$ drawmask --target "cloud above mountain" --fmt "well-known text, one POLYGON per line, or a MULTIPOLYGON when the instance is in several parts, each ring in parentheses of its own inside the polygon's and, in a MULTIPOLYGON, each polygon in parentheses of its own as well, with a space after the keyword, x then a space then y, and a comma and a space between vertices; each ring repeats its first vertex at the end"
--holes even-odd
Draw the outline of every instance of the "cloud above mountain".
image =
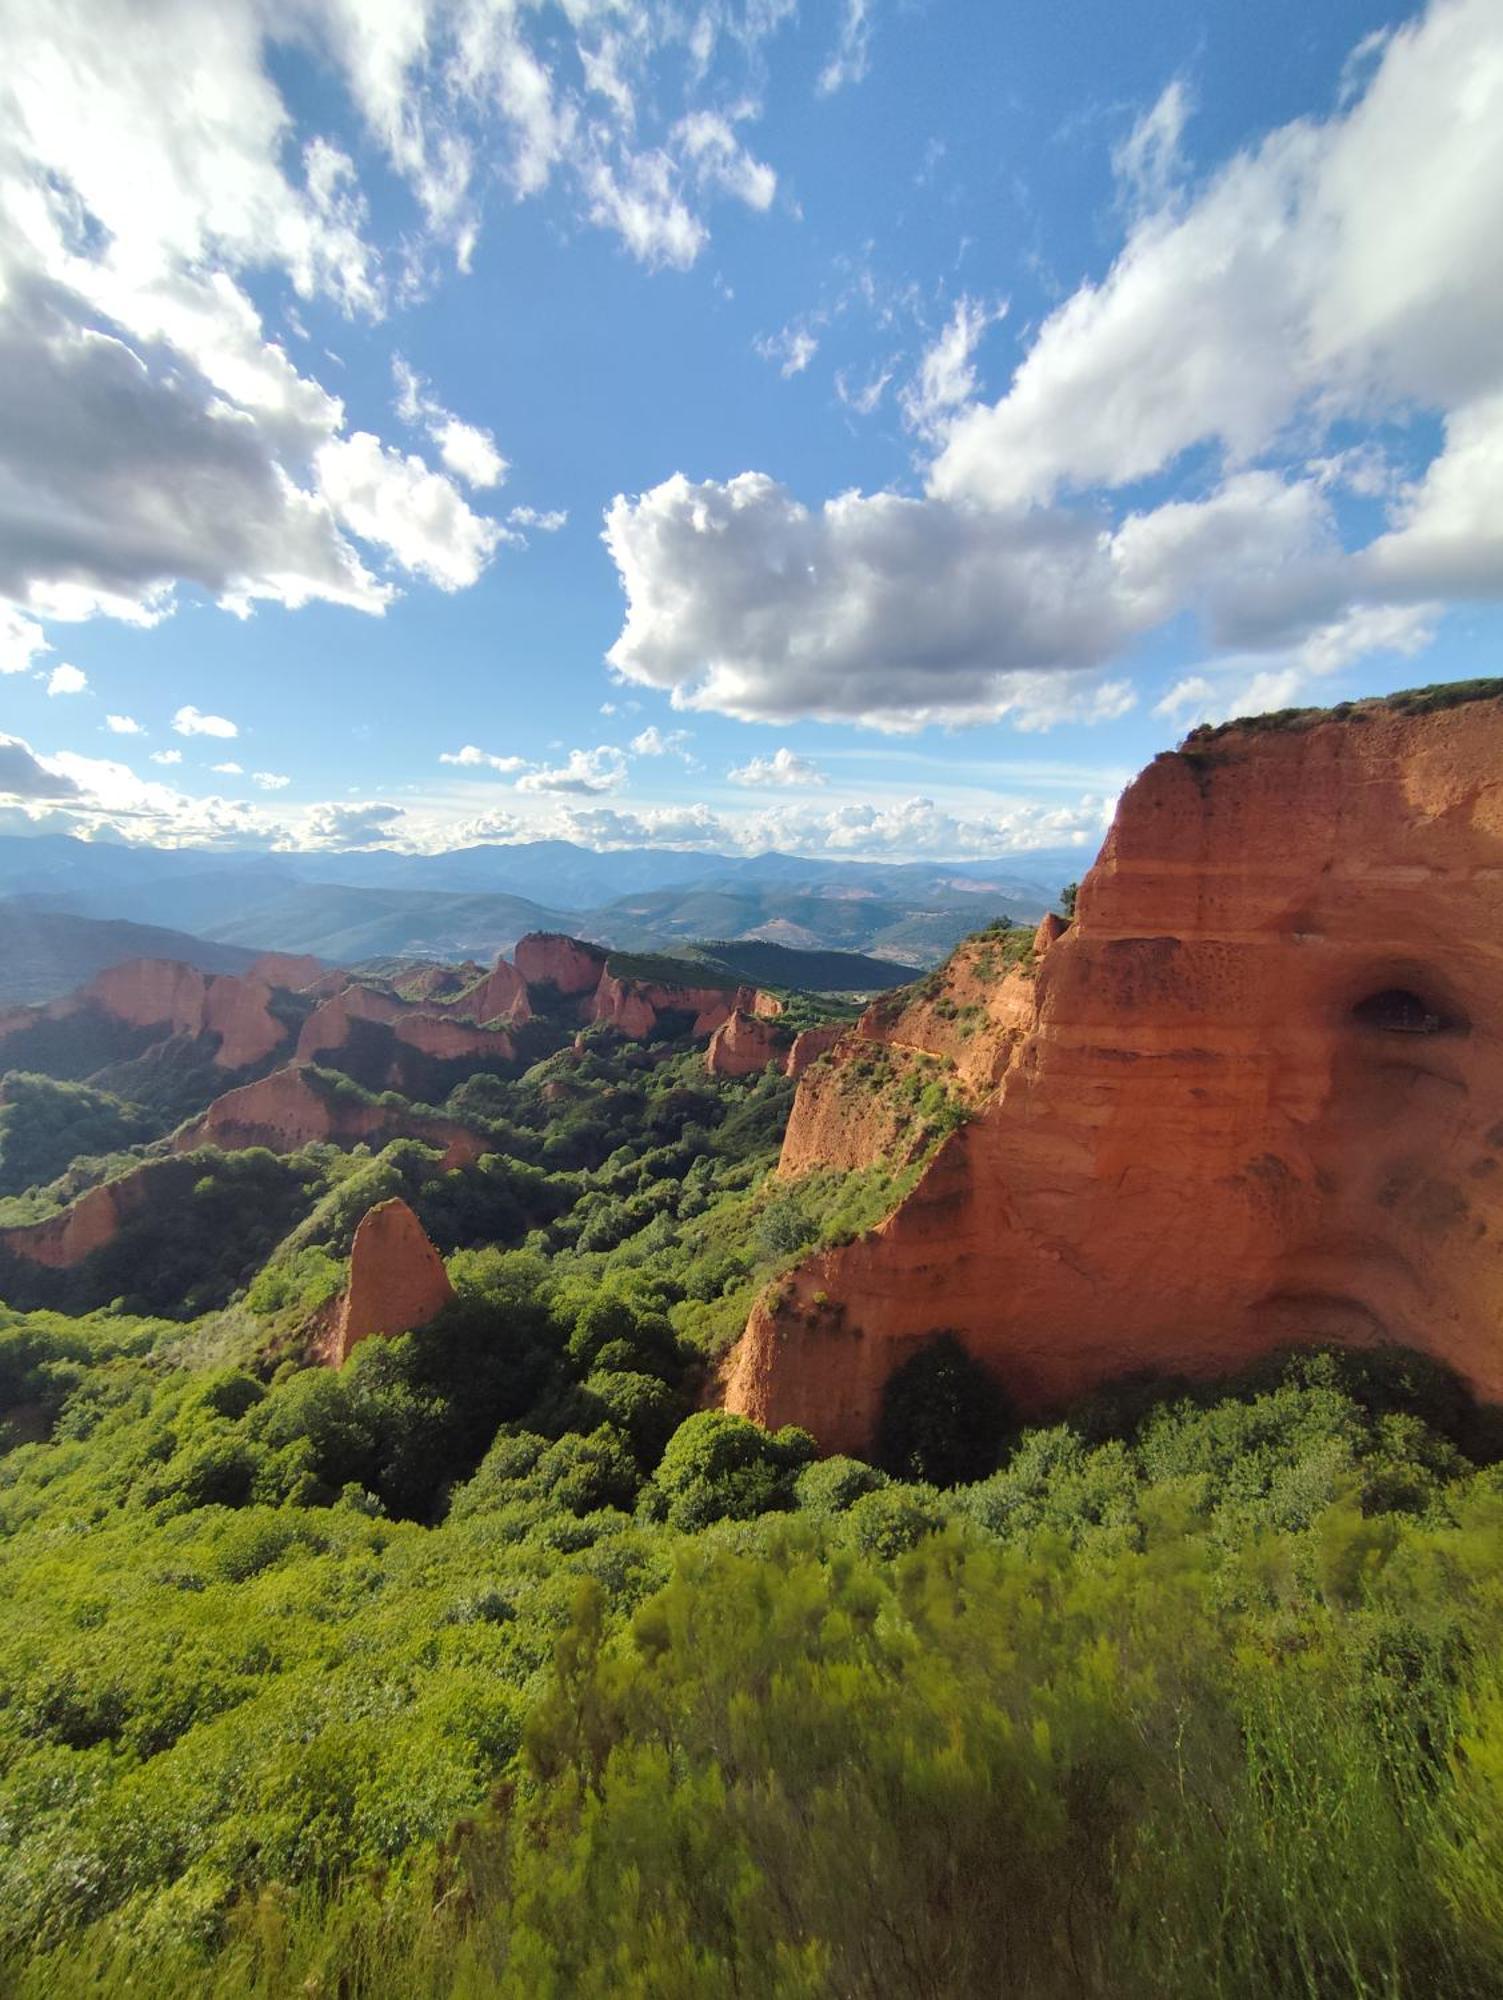
POLYGON ((851 720, 890 730, 1011 718, 1024 726, 1120 713, 1130 694, 1115 673, 1144 637, 1188 613, 1204 637, 1203 681, 1292 691, 1368 652, 1415 653, 1449 604, 1503 595, 1503 22, 1491 0, 1438 0, 1423 17, 1356 50, 1338 106, 1275 130, 1197 183, 1188 177, 1179 144, 1191 109, 1182 87, 1171 86, 1117 152, 1128 232, 1103 279, 1081 284, 1031 335, 1004 395, 981 396, 975 352, 996 310, 962 298, 904 395, 910 423, 933 443, 922 495, 850 492, 810 504, 762 470, 706 481, 679 474, 609 507, 604 534, 626 597, 625 622, 608 658, 622 678, 668 692, 676 705, 753 720, 851 720), (1354 532, 1343 503, 1357 480, 1382 509, 1377 533, 1354 532), (1386 443, 1405 469, 1373 489, 1386 443))

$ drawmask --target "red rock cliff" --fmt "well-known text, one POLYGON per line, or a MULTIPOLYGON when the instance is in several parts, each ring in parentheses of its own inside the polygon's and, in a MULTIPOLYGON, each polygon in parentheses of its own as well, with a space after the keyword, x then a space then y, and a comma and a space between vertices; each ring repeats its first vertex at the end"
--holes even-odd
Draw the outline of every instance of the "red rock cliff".
POLYGON ((7 1250, 34 1263, 53 1268, 71 1268, 114 1239, 124 1221, 144 1204, 155 1168, 149 1163, 86 1191, 64 1209, 38 1222, 0 1230, 0 1243, 7 1250))
POLYGON ((859 1170, 881 1163, 904 1165, 916 1158, 930 1141, 917 1102, 928 1085, 939 1082, 948 1096, 975 1107, 995 1088, 1033 1019, 1035 997, 1030 963, 1015 950, 1021 934, 983 934, 960 944, 943 967, 916 984, 881 997, 843 1034, 827 1028, 806 1031, 818 1040, 796 1043, 788 1073, 802 1079, 784 1138, 778 1173, 789 1179, 817 1169, 859 1170), (820 1054, 830 1059, 804 1075, 820 1054))
POLYGON ((302 978, 310 966, 316 972, 318 962, 267 955, 255 961, 244 975, 207 975, 179 961, 137 958, 101 971, 84 986, 59 999, 0 1018, 0 1039, 44 1020, 62 1020, 92 1007, 132 1027, 159 1030, 162 1036, 213 1034, 219 1038, 213 1062, 228 1071, 263 1061, 288 1039, 288 1031, 270 1010, 273 988, 287 983, 287 976, 302 978))
POLYGON ((514 953, 515 970, 527 984, 551 984, 565 997, 591 993, 599 986, 607 956, 603 949, 561 934, 540 932, 528 934, 517 941, 514 953))
POLYGON ((359 1223, 352 1243, 349 1284, 341 1300, 327 1354, 332 1365, 340 1366, 355 1346, 373 1335, 394 1335, 426 1325, 455 1296, 442 1261, 410 1206, 395 1196, 372 1207, 359 1223))
POLYGON ((706 1065, 710 1074, 731 1077, 742 1077, 775 1068, 781 1073, 787 1064, 792 1038, 766 1018, 737 1010, 712 1032, 706 1049, 706 1065))
POLYGON ((1215 1376, 1291 1340, 1395 1340, 1436 1354, 1491 1399, 1503 1392, 1503 704, 1490 699, 1416 715, 1380 703, 1297 730, 1230 729, 1157 759, 1125 793, 1102 856, 1081 887, 1076 923, 1047 944, 1025 1033, 995 1029, 1000 1078, 975 1119, 945 1142, 911 1197, 872 1235, 800 1267, 786 1308, 758 1307, 728 1371, 726 1403, 769 1424, 804 1423, 832 1450, 868 1445, 886 1378, 934 1330, 953 1329, 1027 1412, 1043 1411, 1114 1375, 1141 1367, 1215 1376))
POLYGON ((383 1144, 396 1137, 412 1137, 442 1148, 442 1168, 471 1163, 487 1148, 481 1136, 450 1120, 394 1109, 352 1093, 329 1092, 311 1080, 300 1066, 293 1065, 223 1094, 198 1118, 179 1129, 172 1142, 178 1153, 209 1145, 228 1152, 262 1146, 283 1154, 319 1140, 346 1147, 362 1143, 383 1144))

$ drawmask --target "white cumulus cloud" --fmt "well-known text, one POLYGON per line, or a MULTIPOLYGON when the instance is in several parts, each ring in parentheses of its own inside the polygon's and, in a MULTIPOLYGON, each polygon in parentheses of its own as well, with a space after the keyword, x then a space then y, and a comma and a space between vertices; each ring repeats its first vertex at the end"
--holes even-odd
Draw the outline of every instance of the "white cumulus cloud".
POLYGON ((203 713, 193 704, 185 704, 174 713, 171 726, 174 732, 185 737, 201 736, 226 739, 238 737, 238 725, 223 716, 203 713))
POLYGON ((600 794, 617 790, 627 777, 627 760, 622 750, 608 746, 598 746, 589 750, 577 748, 570 751, 562 765, 530 770, 516 780, 516 791, 529 793, 600 794))
POLYGON ((486 752, 472 744, 466 744, 457 751, 440 753, 438 761, 443 764, 469 768, 488 768, 502 774, 513 774, 527 768, 527 760, 515 755, 505 756, 486 752))
POLYGON ((727 774, 730 783, 745 787, 807 788, 821 786, 827 782, 827 775, 813 761, 786 747, 780 747, 770 756, 754 756, 744 765, 731 769, 727 774))

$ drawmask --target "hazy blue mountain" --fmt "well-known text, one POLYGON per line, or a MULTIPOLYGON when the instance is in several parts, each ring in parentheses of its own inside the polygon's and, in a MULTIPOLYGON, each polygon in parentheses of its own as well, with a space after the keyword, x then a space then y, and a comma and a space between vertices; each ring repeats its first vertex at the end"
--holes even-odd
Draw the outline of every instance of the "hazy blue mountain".
POLYGON ((44 1001, 72 990, 105 968, 135 957, 171 958, 210 972, 242 971, 256 953, 164 928, 91 918, 39 909, 22 899, 0 900, 0 1007, 44 1001))
POLYGON ((1086 863, 1081 853, 1027 854, 992 863, 875 862, 813 859, 776 853, 739 857, 637 848, 598 853, 560 841, 478 846, 437 855, 163 850, 49 836, 0 838, 0 897, 26 896, 34 906, 91 918, 161 926, 247 947, 304 950, 341 962, 388 954, 492 957, 529 928, 559 929, 622 947, 653 949, 699 938, 764 939, 799 949, 856 951, 920 966, 938 959, 960 937, 1002 915, 1032 923, 1086 863))

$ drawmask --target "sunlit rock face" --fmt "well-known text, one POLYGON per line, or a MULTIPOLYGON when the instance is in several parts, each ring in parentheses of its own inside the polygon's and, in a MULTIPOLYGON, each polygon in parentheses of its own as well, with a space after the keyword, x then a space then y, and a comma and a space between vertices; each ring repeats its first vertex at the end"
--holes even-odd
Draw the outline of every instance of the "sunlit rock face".
POLYGON ((949 1328, 994 1372, 1023 1412, 1042 1413, 1106 1379, 1140 1368, 1215 1376, 1290 1341, 1397 1341, 1426 1350, 1459 1370, 1484 1397, 1503 1396, 1503 703, 1486 698, 1421 714, 1375 703, 1313 726, 1204 732, 1154 762, 1125 793, 1101 858, 1080 889, 1077 921, 1035 963, 1030 1017, 976 1118, 943 1144, 912 1195, 867 1238, 811 1259, 753 1318, 727 1372, 726 1403, 771 1425, 806 1424, 831 1451, 869 1445, 886 1377, 932 1332, 949 1328))
POLYGON ((527 984, 548 984, 565 997, 593 993, 600 983, 607 955, 603 949, 562 934, 535 932, 518 939, 514 954, 516 971, 527 984))
POLYGON ((408 1108, 394 1108, 356 1093, 331 1092, 310 1076, 305 1066, 291 1065, 221 1095, 198 1117, 181 1126, 173 1136, 172 1148, 180 1153, 208 1145, 226 1152, 261 1147, 283 1154, 319 1141, 338 1145, 383 1144, 395 1137, 414 1137, 441 1149, 440 1169, 470 1164, 487 1149, 484 1136, 455 1121, 408 1108))
POLYGON ((774 1068, 781 1073, 785 1068, 790 1048, 790 1038, 776 1029, 767 1018, 757 1014, 735 1011, 711 1033, 706 1051, 706 1067, 710 1074, 725 1077, 743 1077, 774 1068))
POLYGON ((349 1284, 341 1299, 328 1350, 329 1362, 339 1366, 357 1344, 371 1336, 400 1334, 428 1324, 454 1296, 443 1262, 411 1207, 396 1196, 375 1206, 362 1218, 352 1242, 349 1284))

